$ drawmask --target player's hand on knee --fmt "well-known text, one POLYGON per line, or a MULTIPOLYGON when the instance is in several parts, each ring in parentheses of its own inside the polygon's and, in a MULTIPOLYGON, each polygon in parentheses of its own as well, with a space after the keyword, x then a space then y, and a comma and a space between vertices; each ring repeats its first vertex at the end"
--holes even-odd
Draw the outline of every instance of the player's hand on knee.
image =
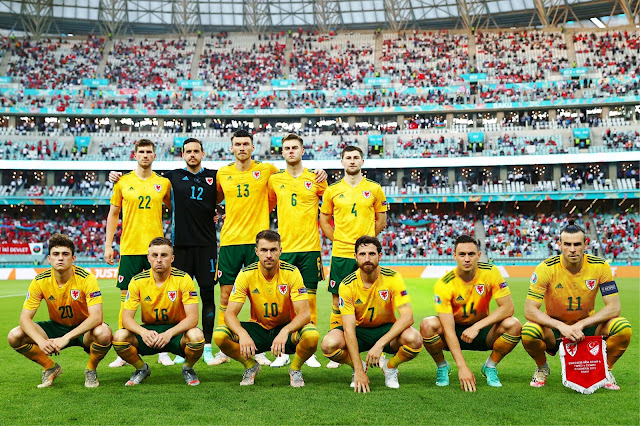
POLYGON ((359 393, 366 393, 370 392, 369 383, 369 378, 364 370, 356 370, 354 376, 354 392, 359 393))
POLYGON ((155 347, 158 348, 162 348, 166 346, 170 341, 172 337, 169 333, 165 331, 165 332, 158 334, 157 339, 156 337, 155 347))
POLYGON ((382 349, 384 349, 380 347, 376 344, 370 349, 368 353, 365 361, 368 366, 373 367, 378 367, 380 362, 380 358, 382 354, 382 349))
POLYGON ((47 339, 38 345, 43 352, 47 355, 57 354, 55 345, 53 344, 52 340, 47 339))
POLYGON ((56 350, 56 354, 59 354, 62 349, 66 347, 69 343, 70 339, 67 338, 63 336, 63 337, 58 338, 50 340, 54 346, 56 350))
POLYGON ((271 351, 272 354, 277 357, 281 354, 284 354, 285 350, 285 346, 288 339, 288 333, 281 331, 272 342, 271 351))
POLYGON ((461 336, 461 340, 462 340, 467 343, 471 343, 476 338, 479 333, 479 330, 474 326, 472 326, 465 329, 461 336))
POLYGON ((459 367, 459 372, 458 372, 461 389, 467 392, 476 392, 476 383, 475 376, 467 366, 459 367))

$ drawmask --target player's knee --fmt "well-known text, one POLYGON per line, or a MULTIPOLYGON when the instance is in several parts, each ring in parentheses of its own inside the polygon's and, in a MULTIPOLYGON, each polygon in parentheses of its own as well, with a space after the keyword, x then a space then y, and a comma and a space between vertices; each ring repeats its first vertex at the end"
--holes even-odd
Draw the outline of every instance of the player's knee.
POLYGON ((227 327, 217 327, 214 331, 212 336, 213 340, 218 347, 221 347, 226 344, 227 340, 230 340, 229 332, 227 327))
POLYGON ((520 322, 517 318, 513 317, 508 317, 503 320, 501 324, 503 328, 505 333, 516 336, 521 334, 522 326, 520 322))
POLYGON ((227 307, 228 303, 232 286, 222 286, 221 289, 220 300, 220 304, 227 307))
POLYGON ((114 333, 113 337, 113 341, 122 342, 128 341, 132 335, 130 331, 126 329, 119 329, 114 333))
POLYGON ((303 328, 301 336, 301 340, 305 342, 309 346, 313 346, 317 347, 319 340, 320 335, 316 327, 311 325, 308 325, 303 328))
POLYGON ((421 336, 426 337, 430 337, 440 333, 441 326, 439 318, 435 316, 430 316, 432 317, 427 317, 423 319, 420 325, 420 332, 421 336))
POLYGON ((411 327, 405 330, 402 334, 402 339, 406 345, 413 349, 421 349, 423 344, 422 336, 415 328, 411 327))
POLYGON ((198 342, 204 340, 204 335, 201 329, 194 327, 194 328, 187 330, 186 335, 188 341, 191 342, 198 342))
POLYGON ((93 332, 94 341, 100 345, 105 346, 111 344, 112 340, 112 332, 109 326, 103 323, 96 327, 93 332))
POLYGON ((528 322, 523 325, 521 329, 522 342, 524 347, 526 348, 534 342, 540 340, 544 341, 544 336, 542 327, 538 323, 528 322))
POLYGON ((322 352, 325 354, 329 354, 339 349, 343 348, 344 344, 344 340, 335 335, 338 334, 331 332, 325 336, 322 341, 321 346, 322 352))
POLYGON ((632 330, 630 322, 625 318, 619 317, 613 319, 610 324, 608 332, 609 337, 614 336, 619 336, 624 337, 630 340, 632 335, 632 330))
POLYGON ((10 346, 14 348, 18 347, 22 345, 26 335, 22 329, 19 326, 14 328, 8 333, 7 339, 10 346))

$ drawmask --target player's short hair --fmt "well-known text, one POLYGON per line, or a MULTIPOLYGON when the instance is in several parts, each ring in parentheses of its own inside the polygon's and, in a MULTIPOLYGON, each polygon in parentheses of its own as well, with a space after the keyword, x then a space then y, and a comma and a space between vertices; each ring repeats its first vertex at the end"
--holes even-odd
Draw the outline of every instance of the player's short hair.
POLYGON ((155 143, 152 141, 148 139, 140 139, 135 142, 134 147, 134 152, 137 152, 140 147, 142 147, 151 146, 154 153, 155 153, 155 143))
POLYGON ((349 145, 351 146, 347 146, 342 150, 341 157, 343 159, 346 153, 355 151, 359 152, 360 156, 364 159, 364 154, 361 148, 357 146, 349 145))
POLYGON ((283 143, 287 141, 293 140, 298 141, 301 147, 303 147, 303 140, 299 135, 292 133, 290 133, 283 137, 282 142, 283 143))
POLYGON ((475 244, 477 249, 480 250, 480 244, 478 240, 466 234, 463 234, 458 236, 455 240, 454 247, 454 251, 456 250, 458 245, 464 243, 471 243, 475 244))
POLYGON ((278 232, 271 230, 264 230, 259 232, 256 236, 256 247, 258 244, 259 240, 264 240, 270 242, 277 242, 279 245, 281 242, 281 238, 278 232))
POLYGON ((57 247, 64 247, 70 249, 72 256, 75 252, 75 246, 73 242, 67 235, 56 233, 49 239, 48 246, 48 253, 50 256, 52 248, 57 247))
POLYGON ((576 224, 575 225, 575 220, 569 218, 568 223, 568 224, 563 227, 560 232, 560 240, 563 233, 572 234, 576 234, 582 232, 583 234, 583 241, 586 240, 586 233, 584 229, 580 226, 576 224))
POLYGON ((358 238, 355 243, 355 251, 356 255, 359 247, 363 245, 373 244, 376 247, 378 254, 382 253, 382 247, 380 241, 375 237, 366 235, 358 238))
POLYGON ((242 138, 246 137, 250 138, 252 145, 253 143, 253 135, 249 132, 247 130, 241 129, 234 132, 231 137, 231 142, 233 143, 234 138, 242 138))
POLYGON ((183 149, 184 151, 184 146, 189 143, 198 143, 200 146, 201 151, 204 151, 202 141, 196 138, 187 138, 183 143, 183 149))
POLYGON ((156 237, 149 243, 149 247, 156 246, 166 245, 170 247, 173 252, 173 245, 170 239, 163 237, 156 237))

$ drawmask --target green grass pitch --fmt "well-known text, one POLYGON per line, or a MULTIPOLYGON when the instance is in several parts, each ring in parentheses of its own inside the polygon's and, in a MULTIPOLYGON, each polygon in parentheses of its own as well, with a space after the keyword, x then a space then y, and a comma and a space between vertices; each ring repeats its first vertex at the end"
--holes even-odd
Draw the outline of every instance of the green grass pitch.
MULTIPOLYGON (((192 388, 185 385, 178 366, 165 367, 156 363, 157 357, 145 357, 152 367, 152 376, 140 386, 125 389, 124 384, 132 372, 131 366, 112 370, 106 366, 116 356, 112 350, 99 368, 100 388, 85 390, 83 372, 88 356, 79 348, 66 349, 57 359, 65 372, 50 389, 35 389, 41 378, 41 368, 14 352, 6 342, 0 345, 1 385, 0 419, 2 424, 245 424, 261 425, 282 424, 626 424, 639 424, 639 381, 638 336, 634 336, 630 348, 614 370, 622 391, 614 392, 601 389, 591 396, 581 395, 562 386, 559 357, 549 358, 552 372, 546 388, 535 389, 528 386, 535 366, 520 344, 498 367, 503 389, 489 388, 479 370, 488 353, 465 352, 465 357, 477 378, 478 392, 466 395, 459 387, 456 367, 452 367, 451 386, 442 389, 435 386, 435 366, 424 350, 417 359, 400 367, 400 390, 385 388, 381 370, 370 371, 372 393, 366 395, 356 394, 349 387, 352 369, 343 366, 336 370, 303 368, 306 388, 291 389, 286 368, 264 368, 251 389, 238 386, 243 368, 235 361, 215 368, 199 362, 196 366, 202 385, 192 388)), ((17 324, 28 281, 10 281, 0 284, 0 331, 4 336, 17 324)), ((434 314, 432 290, 434 280, 410 279, 408 283, 417 327, 421 318, 434 314)), ((622 315, 629 319, 637 334, 639 329, 639 279, 618 279, 622 305, 622 315)), ((105 321, 115 325, 119 304, 119 294, 112 281, 103 279, 100 283, 104 297, 105 321)), ((528 279, 509 279, 516 308, 516 316, 524 323, 523 311, 528 279)), ((317 294, 321 336, 327 331, 331 297, 323 290, 317 294)), ((47 309, 42 305, 35 319, 46 320, 47 309)), ((317 354, 324 366, 327 362, 319 350, 317 354)))

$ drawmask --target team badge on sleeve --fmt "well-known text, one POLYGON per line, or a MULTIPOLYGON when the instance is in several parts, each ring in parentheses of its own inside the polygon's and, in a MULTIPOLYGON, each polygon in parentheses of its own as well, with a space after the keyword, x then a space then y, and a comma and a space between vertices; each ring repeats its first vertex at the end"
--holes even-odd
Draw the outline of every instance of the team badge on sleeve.
POLYGON ((125 298, 125 301, 128 301, 130 297, 130 293, 128 290, 125 298))
POLYGON ((156 191, 159 192, 162 190, 162 185, 158 184, 155 184, 154 186, 156 191))
POLYGON ((176 300, 177 296, 177 291, 168 291, 167 293, 170 301, 173 302, 176 300))
POLYGON ((341 309, 345 306, 345 302, 343 298, 341 297, 339 297, 339 301, 338 305, 339 309, 341 309))
POLYGON ((26 295, 26 299, 24 300, 29 300, 30 296, 30 292, 28 291, 26 295))
POLYGON ((236 290, 236 285, 234 284, 231 291, 231 294, 235 294, 236 290))
POLYGON ((221 271, 220 269, 217 273, 218 280, 223 274, 222 269, 221 271))
POLYGON ((435 295, 434 298, 434 303, 439 304, 437 305, 441 305, 442 301, 442 300, 439 295, 435 295))
POLYGON ((369 199, 371 195, 371 191, 363 191, 362 193, 365 198, 368 199, 369 199))
POLYGON ((254 171, 252 174, 255 179, 258 180, 260 178, 261 174, 261 172, 259 171, 254 171))
POLYGON ((590 290, 593 290, 596 286, 597 284, 597 280, 595 279, 588 279, 590 280, 586 280, 585 283, 586 287, 590 290))
POLYGON ((211 186, 212 185, 214 181, 213 177, 206 177, 205 180, 207 184, 211 186))
POLYGON ((387 300, 389 296, 389 291, 387 290, 380 290, 379 293, 379 295, 383 301, 387 301, 387 300))
POLYGON ((310 181, 306 181, 305 180, 304 185, 307 190, 311 190, 313 185, 314 184, 310 181))
POLYGON ((534 272, 531 277, 530 280, 531 284, 536 284, 538 280, 538 277, 536 273, 534 272))
POLYGON ((123 275, 119 275, 118 278, 118 282, 121 283, 123 282, 124 278, 124 276, 123 275))
POLYGON ((70 294, 73 300, 78 300, 78 299, 80 295, 80 291, 76 289, 72 289, 70 292, 70 294))
POLYGON ((284 285, 278 285, 278 289, 279 291, 282 295, 286 295, 288 290, 288 286, 286 284, 284 285))
POLYGON ((478 294, 482 296, 484 294, 485 290, 485 285, 483 284, 479 284, 481 285, 475 285, 475 290, 478 294))

